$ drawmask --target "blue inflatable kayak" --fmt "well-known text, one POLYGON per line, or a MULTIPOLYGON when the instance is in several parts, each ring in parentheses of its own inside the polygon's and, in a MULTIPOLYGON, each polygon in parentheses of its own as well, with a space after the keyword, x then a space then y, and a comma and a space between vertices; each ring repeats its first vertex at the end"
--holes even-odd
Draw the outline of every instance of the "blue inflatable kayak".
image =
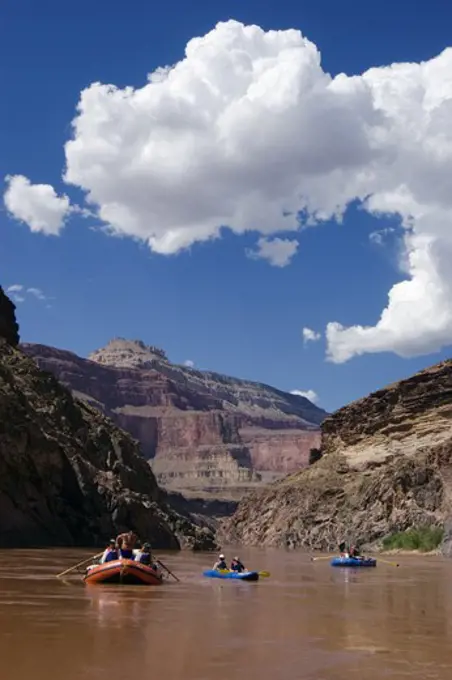
POLYGON ((259 573, 255 571, 246 571, 241 573, 233 571, 220 571, 213 569, 202 572, 205 577, 225 579, 231 579, 249 581, 258 581, 259 577, 259 573))
POLYGON ((330 564, 334 567, 376 567, 376 559, 370 558, 366 558, 340 557, 336 557, 338 558, 333 558, 330 564))

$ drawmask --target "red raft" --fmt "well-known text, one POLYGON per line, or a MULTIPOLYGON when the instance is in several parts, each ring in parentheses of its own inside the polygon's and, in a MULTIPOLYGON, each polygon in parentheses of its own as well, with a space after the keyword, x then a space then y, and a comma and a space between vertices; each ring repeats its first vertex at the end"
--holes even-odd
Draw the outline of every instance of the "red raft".
POLYGON ((129 559, 121 559, 89 567, 84 577, 85 584, 112 584, 135 585, 162 585, 162 575, 156 570, 151 567, 129 559))

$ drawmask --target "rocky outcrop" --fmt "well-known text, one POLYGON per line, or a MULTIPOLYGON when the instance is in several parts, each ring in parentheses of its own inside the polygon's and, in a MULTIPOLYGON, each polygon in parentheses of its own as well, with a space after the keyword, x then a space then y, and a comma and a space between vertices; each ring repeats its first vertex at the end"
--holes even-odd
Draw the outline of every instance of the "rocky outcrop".
POLYGON ((166 499, 171 508, 184 515, 189 515, 192 520, 201 527, 209 527, 215 532, 219 524, 222 518, 232 515, 238 505, 237 501, 212 498, 205 498, 193 496, 188 498, 177 492, 166 492, 166 499))
POLYGON ((170 490, 207 497, 237 498, 268 480, 302 468, 308 464, 310 449, 320 442, 320 424, 327 414, 303 397, 286 393, 269 386, 172 364, 162 350, 139 341, 116 339, 84 360, 70 352, 40 345, 24 344, 22 349, 37 361, 40 367, 51 372, 77 396, 99 409, 140 441, 144 455, 150 462, 159 483, 170 490))
POLYGON ((0 290, 0 546, 99 545, 117 532, 134 528, 142 538, 148 538, 156 548, 215 548, 212 531, 195 523, 189 515, 174 510, 166 503, 166 496, 159 488, 151 470, 141 455, 138 444, 98 410, 83 401, 77 401, 51 374, 42 372, 33 361, 10 343, 17 340, 17 325, 0 290))
POLYGON ((220 537, 223 541, 328 550, 335 549, 341 540, 358 540, 369 546, 377 546, 383 537, 413 527, 440 525, 451 526, 452 506, 452 360, 436 365, 340 409, 322 424, 321 458, 307 469, 277 482, 243 499, 233 517, 223 522, 220 537))
POLYGON ((13 346, 16 346, 19 342, 19 330, 15 315, 16 306, 4 292, 0 285, 0 338, 2 338, 8 343, 13 346))

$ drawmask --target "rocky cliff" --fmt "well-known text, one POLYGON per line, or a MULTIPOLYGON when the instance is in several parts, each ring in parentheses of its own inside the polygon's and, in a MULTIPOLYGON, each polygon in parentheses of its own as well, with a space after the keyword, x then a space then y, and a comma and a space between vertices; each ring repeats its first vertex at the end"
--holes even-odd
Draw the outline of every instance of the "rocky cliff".
POLYGON ((341 539, 358 541, 376 546, 383 537, 413 527, 450 524, 452 491, 452 360, 448 360, 342 408, 322 423, 321 458, 307 469, 284 479, 243 499, 233 517, 224 521, 221 531, 222 540, 252 544, 297 547, 328 550, 336 548, 341 539))
POLYGON ((201 547, 215 547, 212 531, 195 525, 188 516, 175 511, 168 506, 165 493, 160 490, 150 468, 142 457, 137 443, 98 410, 83 401, 78 401, 51 374, 42 372, 33 361, 17 349, 18 331, 13 306, 0 287, 0 547, 56 545, 99 545, 117 532, 132 528, 158 548, 201 547))
POLYGON ((198 496, 216 495, 226 498, 238 498, 261 482, 307 466, 310 448, 317 446, 320 440, 319 425, 327 414, 303 397, 286 393, 271 387, 214 373, 172 364, 162 350, 138 341, 116 339, 84 360, 70 352, 40 345, 24 344, 22 349, 37 361, 40 367, 51 372, 77 396, 99 409, 140 441, 144 455, 150 462, 159 483, 170 490, 198 496))

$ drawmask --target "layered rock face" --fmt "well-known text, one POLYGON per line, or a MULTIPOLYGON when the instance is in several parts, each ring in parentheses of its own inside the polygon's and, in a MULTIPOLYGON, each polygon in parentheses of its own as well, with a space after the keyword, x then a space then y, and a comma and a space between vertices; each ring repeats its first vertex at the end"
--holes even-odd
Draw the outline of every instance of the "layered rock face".
POLYGON ((0 547, 66 545, 99 545, 118 532, 132 528, 158 548, 201 547, 215 547, 211 530, 197 526, 189 517, 170 508, 166 502, 166 495, 159 489, 152 471, 143 458, 136 442, 99 411, 83 401, 77 401, 51 374, 42 372, 33 361, 14 346, 18 339, 18 328, 8 300, 0 287, 0 547))
POLYGON ((370 546, 377 545, 384 536, 413 527, 449 524, 452 506, 452 361, 448 360, 340 409, 322 423, 321 459, 309 467, 243 499, 233 517, 222 524, 221 535, 223 541, 329 550, 336 549, 341 540, 358 540, 370 546))
POLYGON ((37 361, 40 367, 51 372, 77 396, 104 412, 140 441, 144 455, 150 462, 159 483, 170 490, 181 491, 188 495, 238 498, 267 479, 277 477, 307 466, 310 448, 318 446, 320 439, 319 425, 327 414, 304 398, 286 393, 264 385, 170 363, 163 351, 138 341, 116 339, 84 360, 72 353, 40 345, 24 344, 22 349, 37 361))

